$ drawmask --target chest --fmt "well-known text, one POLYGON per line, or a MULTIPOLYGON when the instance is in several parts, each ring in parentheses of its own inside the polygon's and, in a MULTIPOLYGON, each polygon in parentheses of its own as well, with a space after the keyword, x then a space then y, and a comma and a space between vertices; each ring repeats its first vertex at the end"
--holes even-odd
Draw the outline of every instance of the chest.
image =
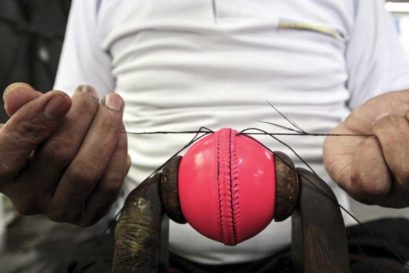
POLYGON ((345 49, 350 28, 353 22, 353 9, 352 0, 289 0, 285 1, 271 0, 181 0, 175 1, 153 0, 149 1, 123 0, 102 0, 98 10, 98 32, 103 48, 112 56, 112 70, 116 80, 117 90, 129 93, 129 101, 152 105, 153 100, 161 107, 172 105, 180 106, 180 100, 173 102, 174 93, 184 98, 185 105, 213 105, 216 97, 224 106, 250 104, 258 105, 266 100, 281 100, 293 103, 305 103, 305 99, 300 99, 307 90, 311 95, 335 97, 342 102, 346 97, 344 88, 347 77, 345 67, 345 49), (214 97, 210 98, 206 95, 210 90, 214 97), (166 98, 166 103, 161 103, 161 98, 166 98), (235 95, 232 103, 232 89, 235 95))

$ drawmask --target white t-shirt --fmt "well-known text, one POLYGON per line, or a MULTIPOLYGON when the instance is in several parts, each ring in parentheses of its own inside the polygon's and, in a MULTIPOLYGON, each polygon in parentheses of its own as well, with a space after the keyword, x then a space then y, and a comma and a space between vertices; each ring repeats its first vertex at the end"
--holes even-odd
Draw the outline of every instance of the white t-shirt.
MULTIPOLYGON (((195 130, 202 126, 215 130, 224 127, 240 129, 255 127, 277 132, 279 129, 257 122, 266 121, 288 125, 266 102, 271 103, 305 130, 311 132, 328 132, 347 116, 351 109, 382 92, 409 88, 409 69, 389 15, 384 11, 383 0, 285 0, 176 0, 74 0, 55 88, 71 93, 79 84, 89 84, 96 87, 101 96, 112 91, 119 93, 126 102, 124 118, 128 131, 164 131, 195 130)), ((194 261, 213 264, 250 261, 270 255, 290 242, 290 221, 271 224, 257 236, 234 247, 228 247, 205 238, 186 225, 171 224, 171 251, 194 261)), ((193 136, 179 135, 129 135, 129 152, 134 162, 126 182, 129 189, 134 187, 189 140, 193 136)), ((330 180, 322 164, 322 137, 281 137, 309 162, 324 179, 330 180)), ((302 166, 289 151, 268 137, 261 137, 261 141, 273 150, 280 150, 292 156, 298 166, 302 166)), ((345 195, 334 184, 330 183, 341 203, 347 207, 345 195)))

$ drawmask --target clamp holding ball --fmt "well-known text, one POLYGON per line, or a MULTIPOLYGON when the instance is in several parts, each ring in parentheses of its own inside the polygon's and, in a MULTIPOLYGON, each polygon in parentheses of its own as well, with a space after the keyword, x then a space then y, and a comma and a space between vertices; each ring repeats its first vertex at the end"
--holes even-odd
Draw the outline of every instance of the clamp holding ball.
POLYGON ((296 169, 290 158, 283 153, 271 151, 255 139, 232 129, 222 129, 203 138, 192 145, 183 157, 174 157, 164 167, 162 171, 147 179, 128 196, 116 227, 113 273, 139 273, 166 272, 168 255, 167 246, 168 238, 167 217, 180 224, 187 223, 204 236, 228 245, 235 245, 254 236, 264 229, 272 220, 282 221, 293 215, 293 260, 298 272, 334 272, 345 273, 350 272, 344 224, 334 195, 327 184, 307 170, 296 169), (314 254, 327 254, 324 262, 314 254), (307 246, 320 241, 321 245, 307 246), (320 248, 328 248, 323 252, 320 248))
POLYGON ((273 219, 281 221, 289 217, 297 205, 299 193, 299 184, 297 172, 291 160, 282 153, 273 153, 254 139, 231 129, 222 129, 193 144, 183 158, 177 157, 171 160, 163 172, 162 179, 162 200, 165 205, 165 210, 171 219, 180 223, 185 219, 193 228, 206 237, 228 245, 235 245, 254 236, 264 229, 273 219))

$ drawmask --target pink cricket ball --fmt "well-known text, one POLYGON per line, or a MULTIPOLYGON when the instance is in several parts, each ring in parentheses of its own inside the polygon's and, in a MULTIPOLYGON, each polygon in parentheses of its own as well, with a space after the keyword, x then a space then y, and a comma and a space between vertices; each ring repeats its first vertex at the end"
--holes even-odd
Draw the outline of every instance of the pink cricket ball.
POLYGON ((185 218, 192 227, 205 236, 228 245, 234 245, 254 236, 261 231, 270 223, 274 216, 275 206, 276 177, 275 172, 275 159, 274 154, 254 139, 231 129, 223 129, 205 137, 193 145, 182 158, 179 168, 178 187, 182 211, 185 218))

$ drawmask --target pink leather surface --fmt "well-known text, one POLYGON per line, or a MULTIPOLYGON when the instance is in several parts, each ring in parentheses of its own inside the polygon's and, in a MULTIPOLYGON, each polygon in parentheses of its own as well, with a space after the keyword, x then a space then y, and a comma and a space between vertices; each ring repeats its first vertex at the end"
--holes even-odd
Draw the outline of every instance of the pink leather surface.
POLYGON ((205 236, 228 245, 234 245, 255 235, 267 226, 274 216, 275 194, 275 172, 274 155, 255 140, 245 135, 238 135, 237 131, 230 129, 222 129, 196 142, 186 153, 182 159, 179 168, 179 194, 183 214, 192 227, 205 236))

